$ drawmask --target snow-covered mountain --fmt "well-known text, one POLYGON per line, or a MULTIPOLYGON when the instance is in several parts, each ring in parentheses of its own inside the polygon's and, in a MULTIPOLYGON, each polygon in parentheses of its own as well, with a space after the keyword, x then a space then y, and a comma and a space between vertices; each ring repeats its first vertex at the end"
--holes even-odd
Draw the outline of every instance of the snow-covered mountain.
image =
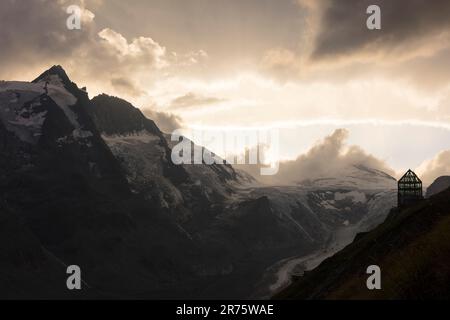
POLYGON ((77 98, 64 88, 63 82, 57 75, 53 74, 47 77, 42 77, 31 83, 14 81, 10 82, 0 81, 0 103, 4 106, 0 110, 0 117, 7 130, 12 132, 20 139, 24 142, 32 144, 37 144, 43 133, 43 125, 47 118, 56 117, 61 111, 64 115, 64 121, 68 121, 73 129, 70 135, 70 139, 79 140, 93 136, 92 132, 85 130, 78 121, 79 116, 75 110, 70 107, 77 104, 77 98))
MULTIPOLYGON (((189 262, 200 253, 198 249, 186 240, 187 236, 160 212, 160 208, 133 193, 119 163, 101 136, 88 111, 92 106, 87 94, 70 81, 61 67, 53 67, 31 83, 2 82, 0 91, 0 196, 1 272, 7 276, 0 279, 0 297, 47 298, 75 297, 65 289, 65 265, 76 264, 82 267, 85 282, 89 284, 80 295, 86 297, 140 297, 145 291, 148 296, 170 294, 176 297, 177 293, 169 284, 183 275, 186 282, 196 278, 189 262)), ((183 285, 175 289, 183 290, 183 285)))
POLYGON ((0 82, 0 218, 11 222, 0 227, 11 239, 1 244, 9 256, 25 250, 32 259, 19 259, 19 264, 8 261, 1 271, 10 274, 14 281, 0 286, 11 290, 0 295, 19 296, 23 290, 14 291, 13 287, 24 288, 40 297, 67 295, 59 286, 47 285, 66 275, 61 265, 70 261, 83 267, 91 289, 87 294, 93 297, 109 296, 126 297, 178 297, 237 298, 248 297, 269 267, 283 259, 311 254, 337 243, 344 245, 358 232, 368 230, 384 220, 390 208, 395 205, 395 180, 383 172, 360 166, 349 167, 338 177, 326 177, 293 186, 258 186, 253 178, 229 165, 174 165, 171 160, 172 141, 136 108, 122 99, 101 95, 90 100, 86 92, 70 81, 62 67, 54 66, 32 82, 0 82), (17 275, 26 272, 33 265, 38 265, 40 272, 34 271, 22 280, 17 275), (12 234, 2 229, 12 224, 17 231, 12 234), (37 281, 26 282, 35 276, 37 281))
POLYGON ((241 199, 266 196, 275 213, 285 220, 296 226, 299 233, 304 235, 302 240, 303 244, 310 243, 309 250, 303 251, 295 251, 289 256, 268 266, 254 288, 252 298, 267 298, 290 284, 291 276, 300 270, 309 270, 316 267, 323 260, 339 251, 352 242, 358 233, 365 232, 373 229, 385 220, 391 210, 396 204, 397 193, 395 187, 395 179, 376 170, 379 176, 366 180, 369 169, 362 167, 355 167, 341 172, 345 174, 351 171, 351 177, 345 175, 328 179, 322 179, 296 186, 262 187, 243 190, 241 194, 241 199))
POLYGON ((322 177, 311 180, 306 180, 299 183, 300 184, 310 188, 319 189, 334 189, 338 188, 372 190, 389 190, 396 189, 396 179, 384 172, 377 169, 370 168, 363 165, 348 165, 348 166, 339 170, 339 174, 336 176, 332 176, 322 177))

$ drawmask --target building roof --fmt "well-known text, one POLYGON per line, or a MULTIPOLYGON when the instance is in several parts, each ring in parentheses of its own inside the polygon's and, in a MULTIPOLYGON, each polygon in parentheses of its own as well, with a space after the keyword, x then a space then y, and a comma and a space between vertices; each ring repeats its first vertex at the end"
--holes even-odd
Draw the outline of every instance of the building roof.
POLYGON ((412 183, 422 183, 422 182, 418 176, 411 170, 410 169, 400 178, 399 182, 412 183))

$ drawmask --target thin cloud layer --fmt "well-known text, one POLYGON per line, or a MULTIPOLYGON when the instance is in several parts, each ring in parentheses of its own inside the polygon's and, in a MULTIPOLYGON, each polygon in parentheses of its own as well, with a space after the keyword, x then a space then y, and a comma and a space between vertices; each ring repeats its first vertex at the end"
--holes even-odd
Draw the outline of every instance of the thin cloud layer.
POLYGON ((213 97, 204 96, 190 92, 182 96, 176 98, 171 102, 170 107, 172 109, 182 109, 199 107, 203 106, 212 105, 223 101, 225 100, 213 97))
POLYGON ((140 96, 145 93, 144 91, 137 88, 136 84, 131 81, 131 80, 124 77, 116 77, 118 78, 113 78, 111 81, 112 86, 117 90, 117 92, 131 96, 140 96))

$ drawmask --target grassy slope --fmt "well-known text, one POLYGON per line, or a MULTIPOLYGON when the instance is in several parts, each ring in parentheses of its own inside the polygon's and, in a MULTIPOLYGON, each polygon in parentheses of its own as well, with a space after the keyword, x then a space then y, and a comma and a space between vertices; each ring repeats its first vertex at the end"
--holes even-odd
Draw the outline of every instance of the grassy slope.
POLYGON ((275 299, 450 299, 450 189, 401 211, 393 211, 385 222, 371 232, 360 236, 350 245, 334 256, 324 261, 318 268, 301 278, 276 296, 275 299), (367 275, 366 268, 371 264, 379 265, 381 269, 382 290, 368 290, 366 286, 367 275))

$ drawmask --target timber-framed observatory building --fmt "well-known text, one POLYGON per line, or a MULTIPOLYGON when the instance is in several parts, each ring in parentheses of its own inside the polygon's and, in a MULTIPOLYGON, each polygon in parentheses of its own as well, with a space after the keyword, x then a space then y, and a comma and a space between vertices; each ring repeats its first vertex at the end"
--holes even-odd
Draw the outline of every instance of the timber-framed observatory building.
POLYGON ((398 182, 398 207, 400 207, 411 204, 423 199, 422 182, 416 174, 412 170, 408 170, 398 182))

